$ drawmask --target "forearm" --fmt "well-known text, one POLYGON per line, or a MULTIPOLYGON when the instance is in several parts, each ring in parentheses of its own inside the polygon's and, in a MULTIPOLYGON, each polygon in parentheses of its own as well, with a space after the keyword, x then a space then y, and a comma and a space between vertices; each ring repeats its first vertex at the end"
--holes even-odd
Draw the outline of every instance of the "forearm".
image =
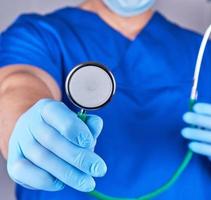
POLYGON ((0 76, 0 148, 2 153, 5 158, 7 158, 8 142, 13 129, 17 120, 20 116, 22 114, 36 102, 40 99, 45 98, 56 98, 52 91, 44 81, 34 74, 28 71, 20 70, 16 70, 6 76, 2 78, 0 76))

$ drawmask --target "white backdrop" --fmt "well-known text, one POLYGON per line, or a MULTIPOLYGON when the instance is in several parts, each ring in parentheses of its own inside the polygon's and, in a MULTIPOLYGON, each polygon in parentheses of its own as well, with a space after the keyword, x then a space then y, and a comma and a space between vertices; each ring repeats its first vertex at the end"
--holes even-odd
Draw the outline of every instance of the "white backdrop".
MULTIPOLYGON (((170 19, 176 22, 181 25, 189 28, 196 31, 203 32, 210 23, 211 25, 211 0, 157 0, 155 8, 160 11, 170 19)), ((48 12, 63 6, 72 5, 76 5, 84 0, 0 0, 0 31, 4 30, 16 17, 22 13, 31 12, 38 12, 43 13, 48 12)), ((14 200, 13 189, 13 184, 9 180, 6 174, 6 166, 4 161, 0 157, 0 200, 14 200)))

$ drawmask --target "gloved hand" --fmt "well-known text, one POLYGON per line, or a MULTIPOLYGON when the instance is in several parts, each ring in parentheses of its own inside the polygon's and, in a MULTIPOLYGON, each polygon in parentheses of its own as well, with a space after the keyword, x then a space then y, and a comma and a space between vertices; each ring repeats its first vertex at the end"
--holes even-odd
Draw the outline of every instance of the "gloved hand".
POLYGON ((193 125, 193 127, 188 127, 183 129, 181 133, 186 138, 190 140, 189 147, 193 152, 210 157, 211 157, 211 104, 202 103, 198 103, 194 105, 193 110, 195 112, 189 112, 185 113, 183 118, 185 122, 191 125, 193 125))
POLYGON ((98 155, 93 152, 93 148, 102 129, 103 123, 101 118, 93 115, 88 116, 87 122, 86 124, 78 118, 76 114, 70 110, 63 103, 49 99, 45 99, 38 102, 19 118, 14 129, 9 142, 8 162, 7 166, 10 177, 16 182, 21 185, 31 189, 37 189, 49 191, 54 191, 61 190, 66 185, 81 191, 87 192, 92 191, 95 187, 95 182, 93 177, 100 177, 105 175, 107 168, 105 163, 98 155))

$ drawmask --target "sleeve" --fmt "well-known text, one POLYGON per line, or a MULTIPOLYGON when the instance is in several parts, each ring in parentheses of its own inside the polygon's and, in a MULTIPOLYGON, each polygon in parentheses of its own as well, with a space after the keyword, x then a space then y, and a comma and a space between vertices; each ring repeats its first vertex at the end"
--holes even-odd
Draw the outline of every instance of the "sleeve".
POLYGON ((61 55, 59 51, 59 46, 56 42, 56 40, 52 32, 52 27, 43 20, 44 16, 36 15, 23 15, 16 20, 7 30, 0 34, 0 67, 13 64, 21 64, 32 65, 37 67, 45 71, 52 76, 61 89, 62 81, 62 72, 61 55))

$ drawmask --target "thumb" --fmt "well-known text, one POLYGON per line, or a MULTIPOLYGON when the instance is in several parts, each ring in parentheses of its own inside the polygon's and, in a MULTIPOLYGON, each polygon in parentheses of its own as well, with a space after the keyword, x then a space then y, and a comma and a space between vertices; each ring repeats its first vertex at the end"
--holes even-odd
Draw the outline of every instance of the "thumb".
POLYGON ((87 115, 87 118, 86 123, 94 138, 95 139, 97 139, 101 132, 103 128, 103 122, 102 118, 96 115, 87 115))

